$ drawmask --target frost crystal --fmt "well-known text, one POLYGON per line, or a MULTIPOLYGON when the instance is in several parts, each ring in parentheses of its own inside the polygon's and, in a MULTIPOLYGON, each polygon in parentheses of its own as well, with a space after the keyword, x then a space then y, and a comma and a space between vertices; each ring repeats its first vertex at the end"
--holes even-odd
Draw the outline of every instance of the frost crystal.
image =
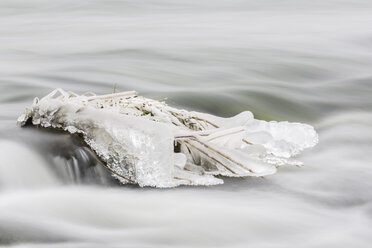
POLYGON ((119 180, 123 183, 136 183, 141 186, 166 187, 175 187, 181 185, 214 185, 224 183, 218 176, 240 177, 247 176, 265 176, 275 173, 278 166, 286 164, 302 164, 289 159, 305 149, 317 145, 318 137, 313 127, 305 124, 282 122, 267 122, 254 119, 252 113, 247 111, 230 118, 223 118, 207 114, 176 109, 169 106, 162 102, 139 96, 134 92, 124 92, 100 96, 93 94, 78 95, 74 93, 57 89, 41 99, 35 98, 32 107, 27 109, 18 119, 19 125, 23 126, 30 119, 34 125, 45 127, 60 128, 71 133, 81 134, 85 141, 96 153, 103 162, 102 164, 119 180))

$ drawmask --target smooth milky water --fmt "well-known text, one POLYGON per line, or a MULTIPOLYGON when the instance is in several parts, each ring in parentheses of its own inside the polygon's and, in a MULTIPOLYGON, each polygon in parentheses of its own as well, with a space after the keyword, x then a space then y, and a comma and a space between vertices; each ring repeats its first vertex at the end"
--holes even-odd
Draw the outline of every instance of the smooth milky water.
POLYGON ((372 241, 372 158, 372 1, 276 1, 272 0, 258 1, 155 1, 71 1, 44 0, 26 1, 2 0, 0 7, 0 246, 13 247, 289 247, 369 247, 372 241), (277 174, 263 178, 226 179, 224 185, 212 187, 184 187, 165 190, 118 185, 98 163, 95 157, 78 139, 69 135, 31 128, 22 129, 15 126, 16 119, 36 96, 43 96, 58 87, 80 93, 91 91, 102 94, 111 92, 115 87, 121 90, 135 90, 148 97, 156 99, 168 98, 169 105, 225 116, 231 116, 248 109, 259 119, 305 122, 313 125, 319 133, 320 142, 316 147, 303 153, 299 159, 305 162, 305 167, 282 167, 277 174))

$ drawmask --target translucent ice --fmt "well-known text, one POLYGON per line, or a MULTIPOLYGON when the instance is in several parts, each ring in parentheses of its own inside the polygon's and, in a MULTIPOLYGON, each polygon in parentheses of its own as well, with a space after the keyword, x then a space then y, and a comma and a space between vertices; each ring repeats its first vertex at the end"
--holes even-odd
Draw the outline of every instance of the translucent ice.
POLYGON ((265 176, 275 173, 278 166, 285 164, 294 164, 289 158, 300 153, 303 149, 314 146, 318 141, 317 134, 311 126, 305 124, 282 122, 267 122, 254 119, 252 113, 247 111, 230 118, 223 118, 207 114, 176 109, 168 106, 164 103, 138 96, 135 92, 125 92, 99 96, 93 95, 78 95, 74 93, 57 89, 40 100, 36 97, 31 108, 26 109, 25 113, 19 117, 18 122, 22 127, 29 120, 34 125, 39 125, 43 127, 59 128, 69 132, 81 135, 87 144, 99 157, 103 161, 102 165, 112 172, 112 175, 123 183, 136 183, 142 186, 165 187, 174 187, 180 185, 212 185, 224 183, 221 179, 214 177, 218 175, 235 177, 248 176, 265 176))

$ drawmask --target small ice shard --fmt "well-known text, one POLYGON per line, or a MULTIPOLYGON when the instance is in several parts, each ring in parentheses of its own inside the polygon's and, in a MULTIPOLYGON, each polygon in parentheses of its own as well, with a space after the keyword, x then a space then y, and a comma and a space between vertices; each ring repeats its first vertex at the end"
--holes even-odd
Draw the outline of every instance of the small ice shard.
POLYGON ((317 145, 318 137, 313 127, 305 124, 282 122, 268 122, 254 119, 253 113, 246 111, 230 118, 223 118, 204 113, 193 112, 170 107, 163 102, 138 96, 136 92, 124 92, 105 95, 98 95, 92 94, 78 95, 72 92, 57 89, 41 99, 35 98, 33 104, 18 119, 18 123, 21 127, 30 121, 34 125, 62 129, 68 132, 81 135, 87 144, 98 156, 103 161, 102 165, 111 172, 113 176, 123 183, 135 183, 141 186, 148 186, 165 188, 183 185, 214 185, 223 183, 223 180, 215 176, 241 177, 246 176, 265 176, 275 173, 278 166, 286 164, 301 164, 290 159, 304 149, 317 145))

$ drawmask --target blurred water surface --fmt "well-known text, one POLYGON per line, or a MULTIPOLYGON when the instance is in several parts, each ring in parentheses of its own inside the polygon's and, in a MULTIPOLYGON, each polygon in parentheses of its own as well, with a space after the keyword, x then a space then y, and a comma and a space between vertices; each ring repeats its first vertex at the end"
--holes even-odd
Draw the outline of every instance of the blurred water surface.
POLYGON ((243 1, 239 0, 191 1, 181 0, 109 1, 39 0, 1 0, 0 8, 0 245, 15 247, 248 247, 368 247, 372 241, 372 172, 371 168, 372 136, 372 1, 323 0, 243 1), (72 137, 62 134, 49 134, 33 129, 22 130, 14 126, 16 118, 35 96, 43 96, 58 87, 80 93, 91 91, 101 94, 111 92, 115 87, 121 90, 136 90, 146 96, 157 99, 168 98, 167 102, 175 106, 225 116, 231 116, 248 109, 261 119, 306 122, 315 126, 321 136, 319 145, 300 156, 307 166, 302 168, 284 167, 275 175, 262 179, 228 179, 224 185, 209 188, 193 187, 168 190, 142 189, 132 186, 116 187, 106 174, 95 166, 94 158, 72 137), (70 169, 62 173, 61 166, 70 169))

